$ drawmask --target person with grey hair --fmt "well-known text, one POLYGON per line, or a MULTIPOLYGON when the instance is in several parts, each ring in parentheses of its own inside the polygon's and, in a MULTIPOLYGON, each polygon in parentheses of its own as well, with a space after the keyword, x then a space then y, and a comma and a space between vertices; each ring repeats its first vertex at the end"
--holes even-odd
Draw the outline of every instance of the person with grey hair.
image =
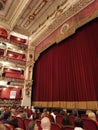
POLYGON ((42 130, 50 130, 51 126, 51 123, 49 118, 47 117, 43 117, 41 120, 41 126, 42 130))

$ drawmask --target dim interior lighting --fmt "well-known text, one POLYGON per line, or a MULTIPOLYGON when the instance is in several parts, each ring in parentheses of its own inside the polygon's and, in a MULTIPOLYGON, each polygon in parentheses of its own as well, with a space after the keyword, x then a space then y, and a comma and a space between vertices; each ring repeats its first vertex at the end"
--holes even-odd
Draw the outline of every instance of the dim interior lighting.
POLYGON ((0 81, 0 86, 5 86, 7 83, 7 81, 2 81, 4 80, 0 81))
POLYGON ((7 90, 5 89, 7 88, 3 88, 3 91, 7 90))
POLYGON ((22 54, 22 59, 26 58, 25 57, 25 54, 22 54))
POLYGON ((24 70, 20 70, 20 74, 24 74, 24 70))
POLYGON ((2 75, 2 77, 5 77, 5 72, 3 72, 2 75))
POLYGON ((10 63, 5 61, 1 61, 1 64, 2 62, 3 66, 11 64, 10 63))
POLYGON ((14 56, 12 55, 14 54, 9 54, 10 57, 14 56))
POLYGON ((17 38, 18 41, 22 40, 20 39, 22 38, 17 38))
POLYGON ((17 33, 13 31, 9 34, 11 35, 15 35, 13 36, 19 37, 23 39, 28 39, 28 36, 23 35, 19 33, 17 33))

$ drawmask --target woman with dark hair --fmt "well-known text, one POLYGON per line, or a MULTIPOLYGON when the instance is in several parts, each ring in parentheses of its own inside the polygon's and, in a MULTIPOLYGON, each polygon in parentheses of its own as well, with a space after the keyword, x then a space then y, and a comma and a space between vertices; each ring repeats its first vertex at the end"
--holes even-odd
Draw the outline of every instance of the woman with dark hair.
POLYGON ((10 109, 9 111, 5 111, 4 114, 3 119, 1 121, 5 124, 9 124, 16 128, 17 126, 18 128, 18 121, 15 117, 15 119, 12 118, 12 115, 10 109))
POLYGON ((67 125, 71 125, 69 115, 66 115, 66 113, 63 117, 62 121, 62 125, 63 127, 67 125))
POLYGON ((81 118, 77 117, 76 117, 74 122, 75 126, 74 130, 84 130, 83 127, 83 120, 81 118))

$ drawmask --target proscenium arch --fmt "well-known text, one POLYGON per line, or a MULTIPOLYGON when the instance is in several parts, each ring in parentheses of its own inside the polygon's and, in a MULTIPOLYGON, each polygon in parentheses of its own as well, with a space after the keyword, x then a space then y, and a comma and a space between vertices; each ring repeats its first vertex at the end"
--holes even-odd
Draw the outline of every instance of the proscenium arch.
MULTIPOLYGON (((45 102, 33 102, 32 100, 32 105, 36 106, 45 107, 45 106, 50 107, 63 107, 70 108, 74 108, 87 109, 87 108, 92 109, 96 109, 98 106, 98 102, 96 101, 85 101, 77 102, 79 101, 71 102, 58 102, 60 101, 56 102, 47 102, 49 103, 45 102)), ((95 18, 95 20, 96 20, 96 19, 95 18)))

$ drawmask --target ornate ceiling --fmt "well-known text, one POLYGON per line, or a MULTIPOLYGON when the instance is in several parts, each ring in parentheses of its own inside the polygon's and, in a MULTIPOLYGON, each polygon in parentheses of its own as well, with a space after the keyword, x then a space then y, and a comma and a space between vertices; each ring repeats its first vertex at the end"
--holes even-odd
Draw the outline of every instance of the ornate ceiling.
MULTIPOLYGON (((77 22, 77 25, 73 25, 75 29, 76 27, 74 26, 81 26, 82 25, 78 22, 80 21, 84 18, 82 17, 86 18, 85 24, 86 20, 87 22, 90 20, 89 16, 92 19, 96 17, 98 13, 98 2, 97 0, 0 0, 0 22, 0 26, 3 27, 10 33, 14 32, 22 34, 26 36, 28 36, 29 39, 31 44, 32 44, 35 46, 37 46, 54 32, 61 27, 61 31, 60 32, 62 35, 60 39, 57 39, 54 41, 53 42, 58 42, 68 36, 63 32, 68 31, 68 29, 72 27, 71 22, 72 24, 74 23, 70 21, 73 21, 72 18, 76 21, 75 22, 74 24, 77 22), (77 15, 83 10, 88 9, 86 8, 90 8, 88 13, 87 11, 83 13, 82 12, 81 18, 79 14, 79 20, 78 17, 74 17, 77 15), (97 12, 92 14, 93 11, 97 12), (88 21, 86 17, 86 15, 88 17, 88 21)), ((71 33, 69 32, 68 32, 69 34, 71 33)), ((51 45, 52 43, 52 42, 50 43, 51 45)), ((82 23, 83 25, 83 20, 82 23)))

